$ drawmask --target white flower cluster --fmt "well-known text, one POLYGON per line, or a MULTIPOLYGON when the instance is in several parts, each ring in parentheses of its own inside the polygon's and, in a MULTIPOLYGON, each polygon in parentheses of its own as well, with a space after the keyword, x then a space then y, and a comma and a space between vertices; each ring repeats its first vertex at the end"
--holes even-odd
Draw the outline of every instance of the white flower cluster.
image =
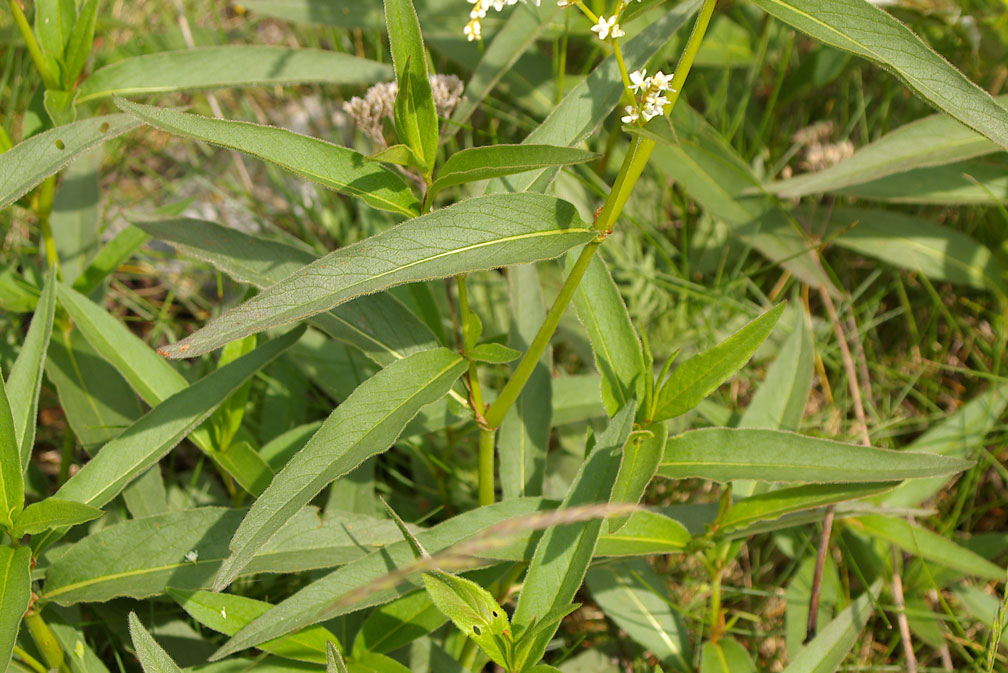
POLYGON ((623 123, 635 123, 642 117, 646 122, 655 117, 664 114, 665 108, 669 101, 663 94, 667 92, 674 92, 670 85, 674 75, 666 75, 659 71, 649 77, 645 76, 647 71, 643 69, 629 73, 631 88, 636 96, 636 103, 625 107, 626 114, 620 118, 623 123))
MULTIPOLYGON (((502 11, 505 6, 511 6, 517 4, 518 0, 467 0, 473 7, 470 12, 470 19, 464 28, 464 33, 469 41, 478 40, 482 39, 481 28, 481 20, 486 17, 488 10, 491 8, 498 12, 502 11)), ((533 0, 538 7, 540 0, 533 0)), ((520 0, 524 2, 527 0, 520 0)))
MULTIPOLYGON (((396 82, 376 84, 369 88, 363 98, 355 97, 343 103, 343 109, 354 123, 372 139, 379 148, 386 148, 383 130, 384 120, 393 118, 394 104, 398 91, 396 82)), ((443 118, 448 118, 461 99, 464 86, 458 76, 436 74, 429 77, 437 115, 443 118)))
POLYGON ((591 27, 591 31, 596 32, 600 40, 604 40, 608 37, 617 38, 626 35, 620 26, 617 22, 617 16, 615 15, 607 19, 604 15, 600 15, 596 24, 591 27))

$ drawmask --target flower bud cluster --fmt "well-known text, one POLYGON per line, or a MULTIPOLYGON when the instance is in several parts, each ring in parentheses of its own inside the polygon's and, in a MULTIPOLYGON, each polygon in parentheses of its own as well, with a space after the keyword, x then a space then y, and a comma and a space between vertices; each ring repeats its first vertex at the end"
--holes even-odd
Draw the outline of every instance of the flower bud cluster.
MULTIPOLYGON (((393 118, 395 101, 398 91, 396 82, 376 84, 369 88, 363 98, 355 97, 343 103, 343 110, 355 124, 371 138, 379 148, 386 147, 383 131, 384 120, 393 118)), ((435 74, 429 77, 436 110, 439 117, 448 118, 461 99, 464 86, 460 79, 454 75, 435 74)))
MULTIPOLYGON (((470 19, 464 28, 464 33, 469 41, 480 40, 482 37, 481 28, 482 30, 481 20, 486 17, 488 11, 491 7, 496 11, 500 12, 506 6, 516 5, 519 0, 467 0, 473 7, 470 12, 470 19)), ((533 0, 538 7, 540 0, 533 0)), ((527 0, 520 0, 524 2, 527 0)))
POLYGON ((637 123, 642 117, 645 122, 657 116, 664 114, 669 101, 663 94, 676 91, 670 87, 674 74, 666 75, 659 71, 649 77, 645 76, 647 71, 643 69, 629 73, 631 88, 636 97, 635 104, 626 106, 625 110, 626 114, 620 118, 623 123, 637 123))

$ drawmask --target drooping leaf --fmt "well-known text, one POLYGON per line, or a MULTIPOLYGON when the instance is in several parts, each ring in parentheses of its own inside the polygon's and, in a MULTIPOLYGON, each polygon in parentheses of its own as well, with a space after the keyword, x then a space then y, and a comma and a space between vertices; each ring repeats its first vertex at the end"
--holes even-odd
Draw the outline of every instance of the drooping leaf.
POLYGON ((102 510, 80 503, 54 497, 50 497, 38 502, 32 503, 22 511, 15 521, 15 540, 26 534, 35 535, 52 528, 72 526, 93 520, 103 515, 102 510))
POLYGON ((78 104, 114 95, 132 96, 198 89, 307 83, 350 84, 384 81, 392 75, 388 65, 333 51, 258 45, 228 45, 146 54, 121 60, 99 69, 84 81, 79 88, 78 104))
POLYGON ((139 126, 139 122, 127 114, 94 117, 51 129, 28 138, 0 155, 0 209, 5 209, 49 176, 55 174, 84 152, 108 140, 139 126))
POLYGON ((245 122, 216 119, 153 106, 144 105, 117 98, 116 103, 122 110, 151 125, 169 132, 239 151, 276 165, 288 171, 334 190, 358 197, 373 207, 410 216, 419 214, 419 203, 408 185, 400 176, 353 150, 284 129, 245 122))
POLYGON ((363 383, 336 409, 309 442, 277 475, 267 489, 255 502, 229 545, 234 554, 223 564, 213 587, 218 591, 227 586, 254 555, 284 523, 332 481, 346 474, 370 456, 383 452, 396 440, 406 425, 422 407, 445 396, 467 365, 459 355, 443 348, 414 354, 390 365, 363 383))
POLYGON ((139 619, 133 611, 129 613, 129 630, 134 649, 143 669, 144 673, 183 673, 178 666, 143 626, 139 619))
POLYGON ((39 399, 47 350, 51 336, 55 307, 55 287, 57 283, 55 271, 50 270, 32 318, 31 325, 21 346, 21 350, 11 369, 6 385, 16 442, 20 453, 20 462, 22 471, 27 469, 35 439, 36 423, 39 399))
POLYGON ((532 194, 507 197, 501 196, 474 198, 409 221, 360 242, 332 252, 209 323, 206 327, 161 351, 169 357, 191 357, 266 328, 315 315, 360 296, 400 284, 551 258, 594 237, 594 230, 586 228, 571 205, 555 198, 532 194))
POLYGON ((754 479, 766 481, 828 483, 876 482, 880 480, 897 480, 953 474, 968 468, 971 462, 927 453, 906 453, 815 438, 788 432, 758 429, 707 428, 684 433, 669 439, 659 474, 669 478, 696 477, 726 482, 736 479, 754 479))
POLYGON ((656 398, 652 420, 661 421, 675 417, 693 408, 742 367, 772 331, 786 305, 782 303, 751 322, 726 340, 711 349, 701 352, 678 365, 660 388, 656 398))
POLYGON ((864 0, 755 0, 755 4, 773 16, 825 43, 855 54, 874 62, 896 75, 919 96, 939 109, 1003 147, 1008 149, 1008 111, 977 85, 956 69, 904 25, 883 10, 864 0))
POLYGON ((28 547, 22 546, 16 550, 8 546, 0 546, 0 666, 7 670, 17 638, 20 623, 25 612, 28 608, 31 597, 31 552, 28 547))

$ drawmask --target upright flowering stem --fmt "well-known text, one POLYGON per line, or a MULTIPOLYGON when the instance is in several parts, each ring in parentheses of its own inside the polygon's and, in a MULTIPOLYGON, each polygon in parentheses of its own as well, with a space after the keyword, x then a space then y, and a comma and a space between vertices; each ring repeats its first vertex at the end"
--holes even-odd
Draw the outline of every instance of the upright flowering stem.
MULTIPOLYGON (((649 159, 655 144, 652 140, 635 135, 614 184, 595 222, 599 235, 583 249, 560 290, 543 323, 508 381, 485 415, 486 425, 492 429, 498 426, 521 392, 550 341, 592 258, 612 228, 649 159)), ((684 50, 672 81, 666 112, 672 109, 692 66, 718 0, 705 0, 684 50)))

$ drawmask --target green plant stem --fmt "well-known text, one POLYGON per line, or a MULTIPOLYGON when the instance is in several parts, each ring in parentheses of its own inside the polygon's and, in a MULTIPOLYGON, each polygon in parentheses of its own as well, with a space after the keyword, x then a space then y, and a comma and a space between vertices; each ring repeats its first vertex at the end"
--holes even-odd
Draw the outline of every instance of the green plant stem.
POLYGON ((479 445, 478 499, 480 506, 493 504, 495 497, 495 430, 491 429, 480 428, 479 445))
MULTIPOLYGON (((542 325, 506 384, 485 415, 486 425, 492 429, 499 426, 507 412, 517 399, 550 341, 592 258, 620 215, 655 146, 654 141, 635 135, 614 184, 594 224, 600 236, 585 246, 550 309, 542 325)), ((694 61, 718 0, 705 0, 679 62, 668 97, 668 111, 674 106, 694 61)))
POLYGON ((46 89, 51 90, 59 90, 61 87, 49 67, 48 63, 42 53, 31 28, 28 23, 20 4, 17 0, 8 0, 9 7, 19 31, 24 40, 29 53, 46 89))
MULTIPOLYGON (((480 427, 478 457, 478 501, 481 506, 492 504, 495 498, 495 430, 487 427, 483 415, 485 408, 476 363, 470 360, 466 376, 469 384, 470 402, 476 422, 480 427)), ((458 287, 460 316, 462 335, 463 349, 467 350, 473 339, 472 313, 469 306, 465 277, 461 275, 456 278, 458 287)))
POLYGON ((33 608, 26 613, 24 620, 34 643, 49 670, 56 670, 60 673, 69 673, 69 669, 64 661, 63 652, 55 636, 42 618, 38 608, 33 608))
POLYGON ((55 192, 55 185, 56 177, 54 174, 42 182, 38 189, 35 205, 36 214, 39 218, 43 247, 50 265, 54 267, 59 278, 61 274, 61 267, 50 224, 50 218, 55 192))
POLYGON ((44 665, 29 654, 25 650, 18 646, 15 646, 13 651, 14 653, 15 659, 19 660, 25 665, 38 673, 47 673, 47 669, 44 665))

